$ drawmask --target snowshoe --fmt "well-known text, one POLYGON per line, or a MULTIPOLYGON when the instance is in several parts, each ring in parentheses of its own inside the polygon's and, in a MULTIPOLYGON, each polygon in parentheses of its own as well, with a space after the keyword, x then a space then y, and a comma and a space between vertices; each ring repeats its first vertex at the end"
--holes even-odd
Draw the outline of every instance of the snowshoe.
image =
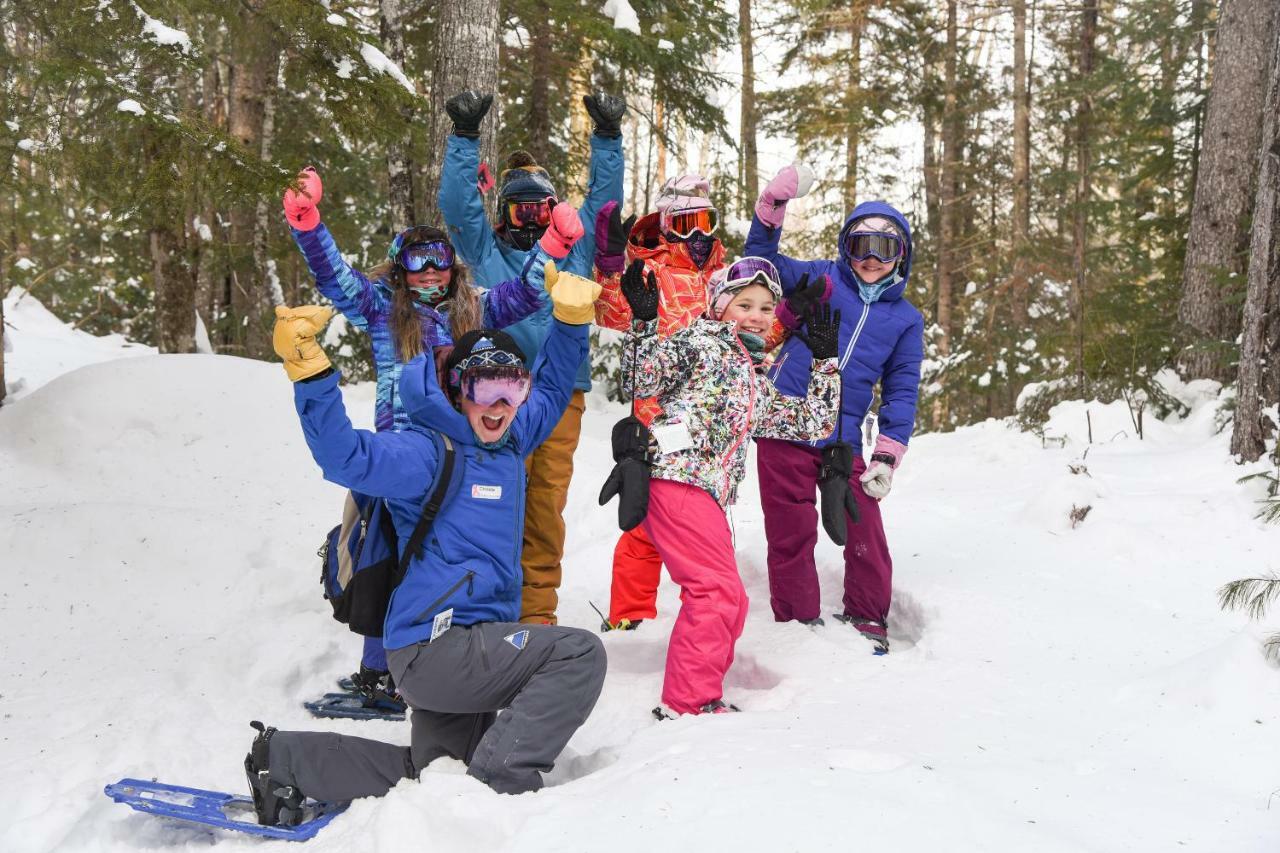
POLYGON ((362 665, 360 671, 339 679, 337 683, 342 692, 324 694, 320 699, 307 702, 303 705, 315 716, 323 718, 366 719, 382 719, 392 721, 404 721, 407 705, 395 689, 394 680, 389 672, 369 668, 362 665))
POLYGON ((889 654, 889 643, 887 635, 887 628, 883 622, 855 617, 843 613, 831 614, 839 622, 850 625, 874 645, 873 654, 878 656, 889 654))

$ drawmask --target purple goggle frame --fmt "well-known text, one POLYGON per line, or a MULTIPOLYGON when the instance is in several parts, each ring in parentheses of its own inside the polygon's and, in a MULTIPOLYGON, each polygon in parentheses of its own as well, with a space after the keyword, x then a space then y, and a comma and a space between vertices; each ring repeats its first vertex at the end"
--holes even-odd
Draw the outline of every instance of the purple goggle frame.
POLYGON ((396 259, 398 264, 408 272, 419 272, 428 267, 441 271, 450 269, 455 261, 455 255, 451 245, 442 241, 435 241, 424 243, 415 243, 401 249, 396 259))
POLYGON ((466 371, 462 375, 460 384, 463 394, 469 399, 481 406, 490 406, 503 400, 515 409, 526 401, 530 392, 531 382, 530 374, 522 368, 513 366, 487 366, 466 371))

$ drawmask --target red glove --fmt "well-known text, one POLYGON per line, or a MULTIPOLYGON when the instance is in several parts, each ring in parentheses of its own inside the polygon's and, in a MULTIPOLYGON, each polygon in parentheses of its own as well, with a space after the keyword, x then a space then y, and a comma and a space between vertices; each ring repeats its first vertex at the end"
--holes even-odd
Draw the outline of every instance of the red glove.
POLYGON ((286 189, 283 200, 284 211, 289 225, 298 231, 310 231, 317 227, 320 222, 320 215, 316 205, 322 199, 323 189, 321 179, 314 167, 308 166, 298 175, 298 182, 302 190, 286 189))
POLYGON ((558 203, 551 209, 551 223, 540 239, 540 246, 554 259, 561 260, 567 256, 575 243, 584 235, 585 231, 576 209, 566 203, 558 203))

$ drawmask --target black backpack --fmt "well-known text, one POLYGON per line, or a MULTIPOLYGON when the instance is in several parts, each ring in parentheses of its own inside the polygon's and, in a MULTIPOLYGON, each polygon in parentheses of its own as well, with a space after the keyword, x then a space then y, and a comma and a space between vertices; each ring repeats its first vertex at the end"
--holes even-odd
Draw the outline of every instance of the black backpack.
POLYGON ((342 522, 330 530, 317 554, 321 557, 321 581, 324 597, 331 603, 335 620, 348 625, 351 631, 369 637, 381 637, 391 596, 402 580, 413 557, 418 553, 437 514, 456 488, 460 470, 455 463, 456 452, 449 437, 434 431, 430 434, 436 442, 442 461, 433 491, 424 505, 418 522, 406 547, 400 550, 391 514, 383 499, 350 491, 345 501, 342 522))

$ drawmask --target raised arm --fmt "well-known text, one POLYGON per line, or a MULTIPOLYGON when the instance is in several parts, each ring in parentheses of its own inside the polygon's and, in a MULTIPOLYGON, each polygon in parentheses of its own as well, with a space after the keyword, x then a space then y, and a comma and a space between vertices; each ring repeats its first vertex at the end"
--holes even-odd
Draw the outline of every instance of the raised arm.
POLYGON ((302 253, 319 291, 335 305, 354 326, 365 328, 372 317, 386 310, 385 300, 366 277, 346 263, 326 227, 321 221, 317 205, 322 198, 323 186, 319 175, 313 167, 308 167, 296 178, 302 190, 287 189, 284 195, 283 206, 294 239, 302 253))
POLYGON ((498 251, 496 237, 486 215, 482 196, 477 187, 479 164, 479 126, 492 103, 493 96, 466 91, 449 99, 446 109, 454 123, 453 133, 448 137, 438 196, 438 205, 458 254, 472 267, 480 267, 490 255, 498 251))
POLYGON ((744 248, 744 255, 753 255, 767 258, 778 268, 784 293, 789 293, 803 274, 818 275, 823 262, 806 262, 796 260, 779 253, 779 243, 788 200, 806 195, 813 184, 813 172, 802 164, 796 163, 785 167, 765 186, 758 199, 744 248))
POLYGON ((590 140, 591 156, 587 194, 579 213, 585 229, 585 236, 574 248, 564 264, 564 268, 585 275, 589 275, 593 265, 594 237, 597 215, 609 201, 622 204, 625 163, 622 147, 620 124, 626 110, 625 100, 598 93, 584 98, 584 103, 595 125, 590 140))

